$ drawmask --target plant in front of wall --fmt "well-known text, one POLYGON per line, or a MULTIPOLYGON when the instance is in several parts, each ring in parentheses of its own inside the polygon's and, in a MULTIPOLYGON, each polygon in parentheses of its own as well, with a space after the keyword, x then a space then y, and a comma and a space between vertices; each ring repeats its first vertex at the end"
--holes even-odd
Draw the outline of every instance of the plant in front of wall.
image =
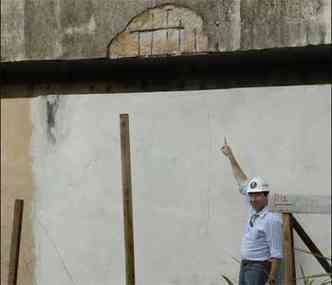
MULTIPOLYGON (((304 285, 327 285, 332 284, 331 275, 331 274, 326 273, 311 275, 306 275, 302 266, 300 264, 300 268, 302 277, 296 279, 299 280, 303 280, 304 285), (319 281, 316 279, 320 279, 323 278, 328 278, 326 279, 325 279, 318 284, 318 283, 314 281, 319 281)), ((221 276, 224 281, 225 281, 227 285, 236 285, 224 274, 221 275, 221 276)))
POLYGON ((304 285, 313 285, 318 283, 314 282, 319 280, 316 279, 326 278, 327 276, 327 279, 325 279, 318 284, 320 285, 325 285, 332 284, 331 275, 332 274, 326 273, 310 275, 306 275, 302 266, 300 264, 300 269, 302 277, 298 278, 298 280, 303 280, 304 285))
MULTIPOLYGON (((331 273, 325 273, 309 275, 306 275, 302 266, 303 265, 300 265, 301 277, 296 279, 301 280, 303 280, 304 285, 325 285, 332 284, 332 282, 331 277, 332 277, 331 273), (324 281, 320 279, 325 278, 324 281), (320 282, 322 283, 317 283, 320 282)), ((331 263, 331 257, 328 257, 324 255, 318 254, 316 254, 310 251, 299 248, 294 248, 295 250, 312 256, 319 257, 324 259, 328 262, 331 263)))
POLYGON ((234 285, 234 284, 226 275, 222 274, 222 278, 226 281, 227 285, 234 285))
MULTIPOLYGON (((221 277, 221 279, 225 281, 227 285, 235 285, 235 283, 231 281, 231 279, 224 274, 222 274, 221 277)), ((238 265, 242 264, 241 263, 241 261, 235 257, 233 256, 231 256, 231 259, 238 265)))

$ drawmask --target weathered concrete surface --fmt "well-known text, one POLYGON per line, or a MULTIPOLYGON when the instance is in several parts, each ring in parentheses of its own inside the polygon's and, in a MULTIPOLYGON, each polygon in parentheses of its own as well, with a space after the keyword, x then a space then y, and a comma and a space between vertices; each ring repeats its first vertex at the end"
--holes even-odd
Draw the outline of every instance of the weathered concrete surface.
POLYGON ((312 45, 331 42, 331 1, 321 0, 293 0, 289 1, 283 0, 278 1, 262 0, 241 0, 241 49, 251 49, 268 48, 290 46, 301 46, 312 45))
MULTIPOLYGON (((136 1, 114 0, 109 1, 75 0, 2 0, 1 18, 2 32, 1 36, 2 60, 6 61, 26 59, 86 58, 106 56, 107 47, 111 40, 124 30, 132 19, 151 8, 161 6, 170 1, 160 0, 150 1, 142 0, 136 1)), ((301 46, 331 43, 331 0, 280 0, 276 1, 240 0, 194 0, 171 1, 171 5, 185 8, 202 19, 202 32, 207 38, 206 51, 225 51, 272 48, 276 47, 301 46)), ((123 51, 124 56, 129 56, 133 54, 129 51, 123 51)), ((163 42, 159 48, 164 51, 163 42)), ((196 22, 194 16, 192 23, 196 22)))
MULTIPOLYGON (((218 150, 226 135, 248 175, 262 175, 269 181, 274 191, 292 193, 329 195, 331 185, 331 117, 330 86, 300 86, 295 87, 259 88, 187 92, 171 92, 127 95, 61 96, 40 97, 33 99, 32 119, 33 123, 33 171, 36 185, 34 230, 36 246, 36 276, 40 284, 124 284, 124 253, 120 162, 119 113, 129 113, 130 120, 132 161, 136 275, 138 284, 154 285, 159 284, 185 285, 221 284, 220 275, 225 273, 235 280, 239 266, 231 257, 238 258, 242 228, 246 218, 244 203, 237 191, 229 164, 218 150)), ((325 255, 331 256, 331 216, 302 215, 298 218, 325 255)), ((296 252, 296 262, 303 265, 306 272, 315 273, 322 271, 312 258, 296 252)), ((303 244, 296 239, 296 247, 304 248, 303 244)))
POLYGON ((33 185, 31 161, 31 128, 30 99, 1 99, 1 284, 7 284, 10 254, 11 235, 12 231, 15 199, 24 199, 24 207, 20 254, 18 280, 19 285, 33 284, 34 274, 34 265, 35 259, 33 254, 34 250, 34 246, 32 232, 32 210, 31 206, 33 194, 33 185))
MULTIPOLYGON (((118 136, 118 121, 112 119, 112 113, 106 114, 102 124, 98 121, 99 117, 94 108, 86 109, 85 103, 90 102, 89 97, 59 96, 35 98, 32 111, 34 131, 33 140, 34 174, 38 192, 36 196, 35 213, 36 222, 34 228, 36 236, 37 252, 36 276, 40 284, 124 284, 124 255, 122 209, 122 196, 119 170, 108 163, 120 163, 119 143, 118 136), (81 123, 87 127, 82 128, 81 123), (53 180, 56 175, 57 179, 53 180)), ((98 100, 91 104, 99 104, 98 100)))
POLYGON ((26 16, 24 20, 25 24, 24 28, 25 40, 25 46, 26 58, 34 59, 35 58, 45 59, 56 58, 63 54, 62 49, 62 44, 60 41, 62 32, 60 24, 60 0, 49 0, 43 1, 25 0, 25 12, 26 16))
POLYGON ((25 32, 24 34, 25 16, 24 1, 20 0, 15 0, 11 1, 1 1, 1 61, 14 60, 22 60, 27 58, 25 54, 25 32))

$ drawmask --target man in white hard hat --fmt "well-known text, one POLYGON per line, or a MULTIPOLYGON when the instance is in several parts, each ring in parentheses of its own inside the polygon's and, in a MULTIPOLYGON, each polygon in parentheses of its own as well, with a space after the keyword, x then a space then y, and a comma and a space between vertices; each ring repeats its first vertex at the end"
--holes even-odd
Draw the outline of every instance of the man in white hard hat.
POLYGON ((268 206, 269 185, 260 177, 256 177, 249 179, 244 172, 243 172, 233 153, 225 138, 225 144, 221 149, 223 153, 230 161, 234 177, 238 183, 240 188, 240 193, 246 196, 250 204, 249 215, 241 245, 241 265, 239 277, 239 285, 265 285, 266 283, 273 285, 276 283, 276 277, 279 263, 282 258, 282 220, 280 214, 270 212, 268 206))

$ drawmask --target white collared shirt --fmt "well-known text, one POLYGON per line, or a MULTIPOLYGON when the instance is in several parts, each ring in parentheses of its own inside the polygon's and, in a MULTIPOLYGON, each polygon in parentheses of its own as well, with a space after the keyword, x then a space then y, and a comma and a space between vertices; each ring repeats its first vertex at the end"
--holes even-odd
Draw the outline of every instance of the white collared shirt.
POLYGON ((246 191, 245 187, 241 186, 240 189, 241 194, 245 195, 247 202, 249 205, 249 215, 241 245, 241 259, 252 260, 257 260, 261 261, 270 259, 271 258, 276 258, 281 259, 283 255, 282 237, 283 239, 282 230, 282 219, 280 213, 272 213, 267 206, 258 213, 250 206, 249 197, 246 191), (258 217, 254 221, 252 227, 249 223, 253 214, 258 214, 258 217))

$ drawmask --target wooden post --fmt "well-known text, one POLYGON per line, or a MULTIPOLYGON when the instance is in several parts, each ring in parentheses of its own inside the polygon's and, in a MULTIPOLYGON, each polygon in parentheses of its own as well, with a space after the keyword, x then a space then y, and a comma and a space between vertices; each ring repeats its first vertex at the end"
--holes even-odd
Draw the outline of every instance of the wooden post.
POLYGON ((290 214, 286 213, 283 213, 283 225, 284 247, 284 279, 285 285, 296 285, 296 275, 295 264, 293 235, 292 225, 291 218, 290 214))
POLYGON ((17 283, 18 268, 19 262, 20 244, 22 227, 23 213, 24 201, 20 199, 16 199, 15 202, 13 222, 12 236, 11 240, 10 259, 9 268, 8 281, 8 285, 16 285, 17 283))
POLYGON ((132 196, 131 175, 130 150, 129 127, 129 121, 128 114, 120 114, 120 126, 121 148, 122 175, 123 199, 124 221, 125 252, 126 281, 126 285, 135 285, 135 271, 134 248, 133 218, 132 196))

